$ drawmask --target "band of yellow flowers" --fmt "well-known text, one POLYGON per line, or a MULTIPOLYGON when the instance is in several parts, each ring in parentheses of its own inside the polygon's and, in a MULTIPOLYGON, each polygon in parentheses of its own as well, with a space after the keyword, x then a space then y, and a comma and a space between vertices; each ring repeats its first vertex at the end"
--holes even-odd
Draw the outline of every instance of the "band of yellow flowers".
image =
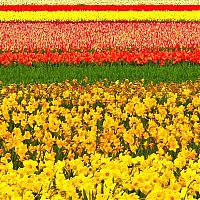
POLYGON ((37 12, 29 11, 18 12, 8 11, 0 11, 0 21, 96 21, 100 20, 115 21, 119 20, 136 21, 172 21, 170 20, 177 21, 199 21, 200 19, 200 11, 50 11, 52 12, 46 11, 35 11, 37 12))

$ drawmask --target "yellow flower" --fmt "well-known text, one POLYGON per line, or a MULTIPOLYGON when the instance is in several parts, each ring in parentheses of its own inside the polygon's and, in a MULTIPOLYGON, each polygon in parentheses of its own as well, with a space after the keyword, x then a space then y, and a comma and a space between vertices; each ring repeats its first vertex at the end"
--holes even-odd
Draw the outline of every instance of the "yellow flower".
POLYGON ((34 173, 37 169, 36 168, 38 165, 37 161, 29 160, 25 160, 23 161, 24 169, 24 170, 28 172, 29 173, 34 173))
POLYGON ((197 106, 199 106, 200 104, 200 96, 195 96, 193 97, 192 98, 192 105, 197 106))
POLYGON ((118 79, 115 83, 117 86, 119 84, 119 80, 118 79))
POLYGON ((173 137, 169 137, 168 140, 169 151, 170 150, 171 150, 175 152, 176 152, 176 151, 179 147, 177 140, 173 137))
POLYGON ((35 198, 32 192, 33 191, 26 191, 25 193, 24 191, 23 198, 25 200, 34 200, 35 198))
POLYGON ((20 144, 16 147, 15 146, 15 151, 19 156, 21 161, 26 157, 25 154, 27 153, 28 149, 27 150, 27 145, 22 143, 18 143, 20 144))
POLYGON ((146 115, 146 106, 142 103, 137 103, 134 107, 136 114, 140 117, 145 117, 146 115))

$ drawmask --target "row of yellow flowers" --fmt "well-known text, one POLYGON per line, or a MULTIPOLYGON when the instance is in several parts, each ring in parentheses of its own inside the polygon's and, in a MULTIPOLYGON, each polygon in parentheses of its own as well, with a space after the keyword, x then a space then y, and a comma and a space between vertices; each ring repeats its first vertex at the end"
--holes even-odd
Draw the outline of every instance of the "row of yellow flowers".
MULTIPOLYGON (((7 199, 47 199, 143 199, 169 199, 179 200, 186 199, 190 200, 200 198, 200 158, 199 154, 200 144, 200 81, 178 84, 167 85, 163 83, 156 85, 151 84, 144 86, 141 81, 133 83, 126 80, 122 83, 117 82, 105 85, 109 83, 100 82, 82 87, 74 79, 71 84, 67 81, 63 84, 38 84, 25 86, 19 85, 1 86, 0 99, 0 169, 1 173, 0 182, 0 199, 7 199)), ((87 78, 82 81, 87 82, 87 78)))
POLYGON ((165 4, 184 5, 196 5, 200 4, 199 0, 150 0, 152 1, 146 0, 77 0, 79 1, 75 0, 42 0, 0 0, 0 4, 3 5, 3 4, 10 5, 31 5, 29 4, 38 5, 76 5, 80 4, 89 5, 129 5, 148 4, 154 5, 161 4, 165 4))
POLYGON ((33 200, 37 199, 46 200, 46 199, 59 200, 73 199, 74 200, 88 199, 105 200, 125 200, 129 199, 134 200, 144 199, 149 200, 193 200, 198 199, 198 195, 200 191, 200 158, 194 158, 195 153, 185 150, 180 152, 178 156, 174 161, 168 156, 161 156, 157 154, 153 154, 145 160, 143 156, 138 156, 134 158, 128 155, 120 154, 118 158, 114 159, 108 157, 97 153, 89 156, 84 156, 80 158, 55 162, 53 157, 46 152, 45 161, 39 161, 27 160, 23 161, 24 167, 17 170, 13 170, 12 163, 8 162, 5 158, 1 158, 0 169, 1 169, 0 186, 0 196, 1 200, 7 199, 16 200, 33 200), (184 169, 176 170, 178 165, 182 165, 184 169))
POLYGON ((46 11, 35 11, 37 12, 31 11, 18 12, 12 11, 0 11, 0 21, 94 21, 101 20, 110 21, 125 20, 129 21, 133 20, 138 21, 179 21, 183 20, 184 21, 199 21, 200 19, 200 11, 54 11, 50 12, 46 11))

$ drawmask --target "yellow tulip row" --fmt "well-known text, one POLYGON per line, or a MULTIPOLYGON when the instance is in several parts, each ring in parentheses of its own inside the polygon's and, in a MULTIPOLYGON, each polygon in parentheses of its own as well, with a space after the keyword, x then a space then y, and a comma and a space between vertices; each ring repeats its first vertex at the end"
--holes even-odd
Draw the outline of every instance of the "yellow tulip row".
POLYGON ((87 199, 83 196, 97 199, 139 199, 144 198, 148 200, 172 199, 176 200, 185 199, 198 199, 200 191, 200 161, 199 150, 200 140, 199 135, 200 125, 199 121, 200 107, 200 81, 167 85, 163 83, 156 85, 151 84, 144 86, 142 82, 130 82, 126 80, 121 83, 117 81, 106 86, 107 82, 98 82, 92 85, 87 84, 87 77, 82 82, 88 85, 84 87, 79 85, 75 79, 71 83, 67 81, 63 84, 39 84, 24 86, 23 83, 19 86, 15 85, 4 86, 0 85, 0 148, 0 199, 58 199, 87 199))
POLYGON ((0 0, 0 4, 3 5, 3 4, 12 5, 31 5, 29 4, 38 5, 45 5, 43 4, 50 5, 76 5, 80 4, 89 5, 129 5, 148 4, 154 5, 161 4, 165 4, 184 5, 198 5, 200 1, 196 0, 150 0, 152 1, 146 0, 81 0, 77 1, 73 0, 50 0, 52 1, 46 0, 0 0))
POLYGON ((54 11, 50 12, 46 11, 35 11, 37 12, 29 11, 20 12, 10 11, 0 11, 0 21, 105 21, 115 21, 119 20, 134 21, 186 21, 199 21, 200 19, 200 11, 54 11))

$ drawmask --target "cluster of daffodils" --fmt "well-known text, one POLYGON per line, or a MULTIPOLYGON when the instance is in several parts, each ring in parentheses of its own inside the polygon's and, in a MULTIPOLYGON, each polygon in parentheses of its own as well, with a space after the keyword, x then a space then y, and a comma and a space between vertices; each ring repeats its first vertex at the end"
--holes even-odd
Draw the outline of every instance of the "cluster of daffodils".
POLYGON ((38 84, 25 86, 22 84, 18 86, 14 84, 7 86, 0 85, 0 169, 1 173, 0 182, 0 199, 98 199, 166 199, 172 199, 176 200, 185 199, 200 199, 200 150, 200 126, 199 122, 200 114, 200 81, 167 85, 163 83, 144 86, 142 81, 133 83, 128 81, 111 83, 107 82, 97 82, 93 85, 87 84, 87 77, 80 86, 76 81, 54 84, 38 84))

